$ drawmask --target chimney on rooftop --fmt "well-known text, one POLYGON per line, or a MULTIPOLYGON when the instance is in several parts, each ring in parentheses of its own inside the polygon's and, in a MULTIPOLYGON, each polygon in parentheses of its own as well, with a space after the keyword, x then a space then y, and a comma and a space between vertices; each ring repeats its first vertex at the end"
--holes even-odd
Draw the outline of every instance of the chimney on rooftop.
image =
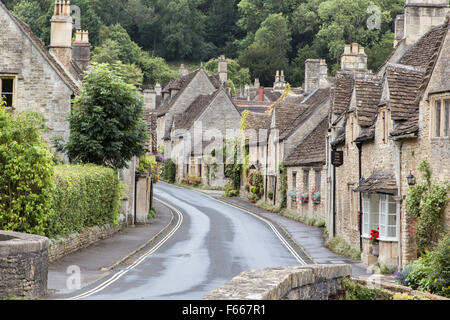
POLYGON ((219 59, 218 69, 219 77, 221 84, 227 83, 228 79, 227 78, 227 63, 226 59, 224 55, 221 55, 219 59))
POLYGON ((67 70, 70 70, 70 64, 72 57, 72 35, 73 21, 71 16, 70 1, 62 1, 56 0, 55 5, 54 14, 50 21, 51 21, 51 35, 49 51, 67 70))
POLYGON ((305 62, 305 93, 310 93, 319 88, 324 88, 329 86, 328 77, 328 67, 325 59, 307 59, 305 62))
POLYGON ((78 30, 76 32, 75 42, 72 45, 72 58, 79 67, 84 71, 86 70, 90 63, 90 49, 89 36, 88 31, 78 30))
POLYGON ((344 52, 341 57, 341 70, 347 71, 360 72, 367 72, 367 56, 364 51, 364 47, 360 46, 356 43, 345 45, 344 52))
POLYGON ((188 74, 189 72, 187 68, 185 68, 184 64, 181 64, 179 68, 179 77, 182 77, 188 74))
POLYGON ((264 102, 264 87, 262 86, 261 85, 258 89, 258 101, 262 102, 263 100, 264 102))

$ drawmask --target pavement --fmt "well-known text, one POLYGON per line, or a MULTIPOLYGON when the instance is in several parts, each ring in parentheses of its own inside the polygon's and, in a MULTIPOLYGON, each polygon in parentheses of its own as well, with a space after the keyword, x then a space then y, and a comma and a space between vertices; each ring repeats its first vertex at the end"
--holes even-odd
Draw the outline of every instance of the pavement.
POLYGON ((262 209, 241 198, 224 198, 218 193, 207 192, 209 195, 217 199, 242 208, 267 219, 278 226, 289 234, 291 239, 295 243, 302 248, 312 261, 317 264, 341 264, 343 263, 352 265, 352 277, 367 277, 373 274, 367 272, 367 267, 359 261, 352 260, 345 256, 334 253, 324 246, 325 238, 322 229, 304 224, 302 223, 262 209))
POLYGON ((132 226, 122 230, 111 237, 97 242, 85 248, 63 258, 53 263, 49 264, 48 277, 48 298, 52 299, 56 299, 61 296, 69 294, 78 289, 71 289, 77 282, 73 276, 73 272, 80 271, 80 288, 86 287, 97 281, 110 275, 114 268, 132 258, 143 249, 161 237, 170 227, 173 223, 174 217, 171 210, 156 200, 154 204, 157 214, 150 224, 144 225, 132 226))

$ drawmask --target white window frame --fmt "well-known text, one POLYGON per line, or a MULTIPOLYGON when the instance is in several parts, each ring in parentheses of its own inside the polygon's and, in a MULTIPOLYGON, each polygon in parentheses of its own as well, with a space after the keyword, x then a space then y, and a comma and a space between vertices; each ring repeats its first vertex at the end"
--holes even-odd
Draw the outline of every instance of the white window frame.
POLYGON ((372 200, 378 201, 378 212, 371 212, 371 198, 374 196, 367 193, 362 193, 362 238, 370 238, 370 231, 379 229, 379 241, 389 241, 394 242, 398 241, 399 233, 399 223, 398 219, 399 207, 398 202, 394 200, 393 196, 382 194, 376 194, 377 198, 372 200), (378 215, 378 224, 374 225, 371 221, 372 215, 378 215), (395 237, 388 236, 388 232, 389 228, 395 228, 395 237), (389 223, 389 216, 394 216, 395 225, 389 223), (389 206, 394 204, 395 212, 389 212, 389 206))

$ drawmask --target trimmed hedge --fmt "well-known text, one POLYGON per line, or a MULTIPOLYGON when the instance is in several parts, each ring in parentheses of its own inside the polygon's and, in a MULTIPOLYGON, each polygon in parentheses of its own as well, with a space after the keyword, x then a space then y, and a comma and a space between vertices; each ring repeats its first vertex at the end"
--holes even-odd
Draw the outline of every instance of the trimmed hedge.
POLYGON ((83 231, 87 228, 100 225, 111 224, 117 225, 120 211, 120 197, 121 185, 116 171, 110 168, 93 165, 60 165, 55 167, 54 182, 55 186, 53 197, 55 215, 50 219, 49 232, 50 237, 60 236, 83 231))

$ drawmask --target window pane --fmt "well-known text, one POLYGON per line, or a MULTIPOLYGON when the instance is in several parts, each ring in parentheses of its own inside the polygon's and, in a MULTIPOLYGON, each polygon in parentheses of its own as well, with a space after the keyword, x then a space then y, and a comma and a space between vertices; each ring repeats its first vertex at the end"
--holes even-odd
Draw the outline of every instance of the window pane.
POLYGON ((13 79, 2 79, 2 94, 9 93, 13 93, 13 79))
POLYGON ((389 215, 388 218, 388 225, 391 226, 396 226, 396 216, 394 215, 389 215))
POLYGON ((296 182, 297 172, 293 172, 292 177, 292 188, 295 189, 296 189, 296 182))
POLYGON ((6 101, 6 106, 8 107, 12 107, 13 95, 11 94, 4 94, 1 96, 3 96, 5 103, 6 101))
POLYGON ((435 135, 436 137, 440 137, 440 133, 441 113, 441 102, 439 99, 437 102, 436 100, 435 113, 435 135))
POLYGON ((304 185, 305 191, 308 191, 309 189, 309 171, 305 171, 307 170, 303 171, 304 173, 304 185))
POLYGON ((396 214, 396 204, 395 202, 393 203, 394 202, 389 202, 389 214, 396 214))
POLYGON ((315 173, 316 177, 315 175, 316 179, 316 190, 317 188, 320 192, 321 182, 321 173, 320 171, 316 171, 315 173))
POLYGON ((449 136, 450 122, 450 100, 446 100, 445 102, 444 119, 445 119, 444 126, 444 136, 447 137, 449 136))
POLYGON ((391 238, 396 238, 396 227, 394 226, 389 226, 388 229, 388 234, 387 236, 391 238))
POLYGON ((379 195, 373 194, 374 195, 370 195, 370 230, 375 230, 378 228, 379 224, 379 195))

